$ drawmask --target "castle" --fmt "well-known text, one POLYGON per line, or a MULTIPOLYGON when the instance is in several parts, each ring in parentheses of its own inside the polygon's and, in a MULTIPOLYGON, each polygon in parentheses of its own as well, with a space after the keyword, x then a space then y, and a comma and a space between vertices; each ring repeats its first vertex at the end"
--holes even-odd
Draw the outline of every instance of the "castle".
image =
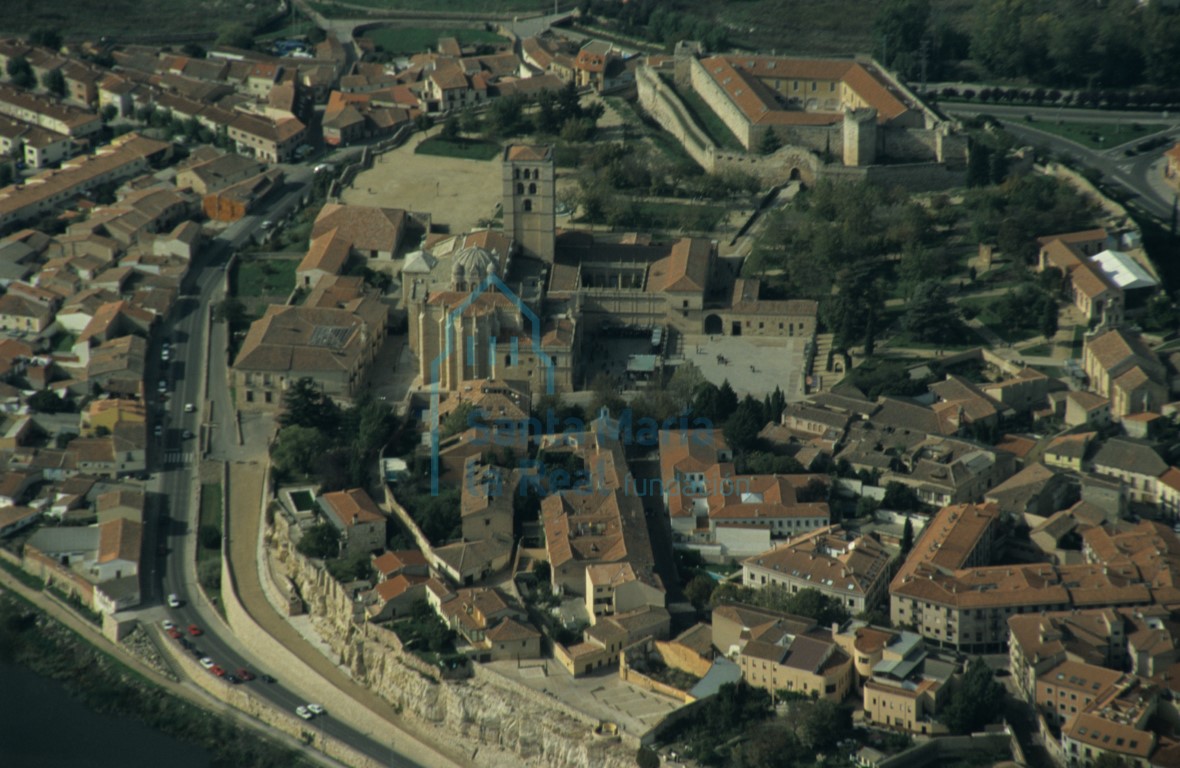
POLYGON ((871 58, 819 59, 732 54, 704 56, 690 44, 680 44, 674 56, 651 56, 636 74, 640 104, 678 138, 692 157, 710 172, 739 168, 774 180, 801 179, 809 182, 824 174, 846 177, 893 176, 895 181, 917 180, 917 168, 899 169, 895 166, 930 166, 922 185, 949 185, 958 181, 966 163, 967 141, 952 124, 922 102, 920 98, 871 58), (695 125, 677 92, 692 91, 713 111, 748 154, 726 151, 695 125), (761 156, 766 147, 783 147, 766 158, 761 156))

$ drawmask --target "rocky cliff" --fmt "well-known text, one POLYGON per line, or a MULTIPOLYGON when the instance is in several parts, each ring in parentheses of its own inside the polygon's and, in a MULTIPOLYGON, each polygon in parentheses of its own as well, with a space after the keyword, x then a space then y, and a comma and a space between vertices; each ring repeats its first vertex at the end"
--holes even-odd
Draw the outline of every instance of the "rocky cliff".
POLYGON ((354 678, 392 704, 400 713, 418 718, 453 740, 465 742, 473 765, 494 767, 518 765, 578 768, 629 768, 634 765, 634 747, 593 735, 595 722, 555 700, 477 666, 473 678, 463 681, 438 682, 422 661, 402 651, 394 633, 353 619, 353 602, 344 589, 321 565, 298 554, 290 544, 281 515, 276 516, 276 526, 268 531, 268 548, 277 578, 285 578, 304 600, 314 627, 354 678))

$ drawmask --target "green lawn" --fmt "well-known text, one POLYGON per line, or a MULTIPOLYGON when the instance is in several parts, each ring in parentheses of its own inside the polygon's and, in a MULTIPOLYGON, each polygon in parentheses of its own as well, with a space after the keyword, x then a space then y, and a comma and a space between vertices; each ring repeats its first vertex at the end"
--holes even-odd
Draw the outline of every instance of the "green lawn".
POLYGON ((275 6, 235 2, 228 0, 191 0, 182 4, 165 0, 107 0, 101 3, 89 3, 76 0, 37 0, 25 2, 6 2, 0 15, 0 33, 6 36, 15 34, 26 35, 32 30, 44 28, 57 30, 67 41, 73 38, 95 40, 104 35, 112 36, 119 43, 136 42, 136 37, 148 42, 145 36, 150 35, 159 42, 184 34, 208 34, 208 44, 216 37, 221 27, 237 23, 253 26, 271 13, 275 6))
POLYGON ((703 204, 640 201, 635 204, 640 222, 653 228, 666 229, 686 229, 696 231, 710 231, 720 228, 726 220, 728 210, 725 206, 703 204))
POLYGON ((730 151, 741 152, 745 151, 738 139, 715 112, 692 89, 678 89, 671 77, 662 77, 663 82, 675 92, 698 127, 702 129, 711 140, 721 148, 730 151))
POLYGON ((474 160, 491 160, 500 154, 501 146, 497 143, 488 141, 467 139, 447 140, 436 136, 426 140, 416 146, 415 153, 435 156, 474 160))
POLYGON ((28 573, 5 560, 0 560, 0 568, 6 571, 29 588, 40 591, 45 587, 44 581, 28 573))
MULTIPOLYGON (((201 491, 198 530, 204 526, 213 526, 220 534, 222 531, 222 487, 216 483, 202 483, 201 491)), ((208 559, 216 559, 220 557, 220 548, 210 548, 198 546, 198 563, 208 559)))
POLYGON ((961 299, 957 302, 961 308, 974 310, 979 321, 998 336, 1010 344, 1041 336, 1038 326, 1037 318, 1029 317, 1025 325, 1016 326, 1006 323, 997 316, 996 310, 1000 297, 969 297, 961 299))
POLYGON ((220 540, 217 547, 205 547, 200 539, 200 531, 205 526, 215 527, 220 536, 224 536, 222 511, 222 487, 216 483, 202 483, 201 488, 198 528, 197 567, 199 584, 224 618, 224 607, 221 598, 221 551, 220 540))
POLYGON ((1136 123, 1130 120, 1114 124, 1106 123, 1065 122, 1037 120, 1027 124, 1029 127, 1069 139, 1092 149, 1102 149, 1121 145, 1164 130, 1168 126, 1160 124, 1146 124, 1136 123))
POLYGON ((243 259, 239 262, 235 271, 235 295, 244 298, 256 298, 264 296, 278 296, 287 297, 295 287, 295 271, 300 259, 294 258, 243 259))
POLYGON ((362 6, 382 10, 409 10, 436 11, 460 14, 498 13, 534 11, 552 12, 553 5, 535 0, 347 0, 349 5, 362 6))
POLYGON ((392 54, 409 54, 420 53, 435 49, 440 37, 456 37, 464 45, 507 43, 507 39, 495 33, 483 29, 465 28, 381 28, 366 31, 363 36, 371 39, 380 50, 392 54))

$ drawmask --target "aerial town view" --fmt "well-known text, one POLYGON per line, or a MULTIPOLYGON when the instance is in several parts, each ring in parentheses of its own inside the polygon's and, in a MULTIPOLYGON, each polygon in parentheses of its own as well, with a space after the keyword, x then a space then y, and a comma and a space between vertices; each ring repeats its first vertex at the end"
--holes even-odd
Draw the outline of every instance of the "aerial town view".
POLYGON ((1180 768, 1180 3, 1167 0, 316 0, 37 0, 0 3, 0 768, 519 768, 1180 768))

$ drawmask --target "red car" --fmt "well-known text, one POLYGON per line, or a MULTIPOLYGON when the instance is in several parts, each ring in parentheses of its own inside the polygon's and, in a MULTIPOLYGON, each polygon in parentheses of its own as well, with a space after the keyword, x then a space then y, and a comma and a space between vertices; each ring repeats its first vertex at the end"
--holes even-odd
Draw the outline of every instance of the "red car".
POLYGON ((210 668, 210 672, 219 677, 223 677, 226 675, 226 671, 218 665, 215 665, 210 668))
POLYGON ((189 635, 194 637, 202 635, 203 631, 195 624, 190 624, 187 629, 189 635))
POLYGON ((243 681, 250 681, 255 679, 255 675, 245 668, 237 669, 236 675, 243 681))
POLYGON ((182 637, 182 633, 178 629, 174 628, 167 629, 167 634, 174 639, 179 639, 182 637))

